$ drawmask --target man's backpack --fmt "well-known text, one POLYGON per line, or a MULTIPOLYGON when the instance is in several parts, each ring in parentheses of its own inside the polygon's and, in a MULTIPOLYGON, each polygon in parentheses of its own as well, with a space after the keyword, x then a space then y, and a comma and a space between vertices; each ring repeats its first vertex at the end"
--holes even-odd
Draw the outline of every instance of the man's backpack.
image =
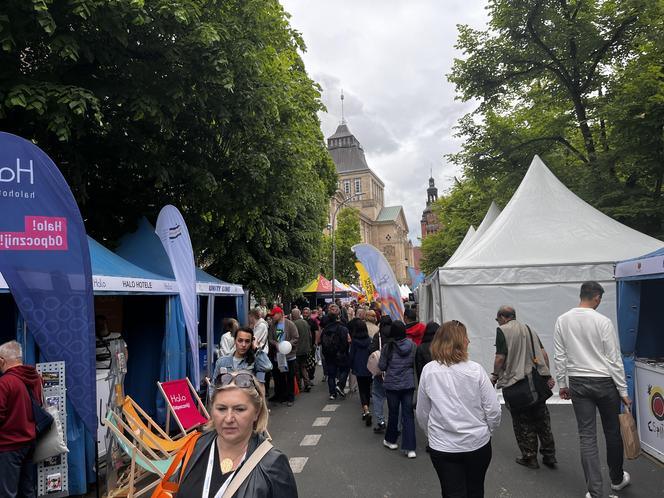
POLYGON ((322 352, 325 357, 335 357, 339 348, 339 342, 338 325, 334 324, 329 326, 324 329, 322 334, 321 341, 321 348, 322 352))

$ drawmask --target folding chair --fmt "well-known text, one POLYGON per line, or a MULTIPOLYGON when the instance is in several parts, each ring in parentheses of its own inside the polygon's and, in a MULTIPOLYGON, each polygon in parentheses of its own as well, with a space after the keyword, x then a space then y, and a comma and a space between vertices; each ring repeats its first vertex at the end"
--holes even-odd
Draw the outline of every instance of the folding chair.
POLYGON ((183 435, 187 435, 192 430, 208 422, 210 416, 193 386, 188 378, 163 382, 158 382, 158 387, 164 398, 168 407, 166 419, 166 432, 169 432, 171 414, 183 435))
POLYGON ((183 437, 173 439, 146 413, 142 409, 130 396, 126 396, 121 407, 123 416, 129 426, 134 433, 141 438, 144 443, 151 448, 162 452, 166 455, 176 453, 188 440, 193 433, 183 437))
POLYGON ((119 415, 109 410, 104 423, 116 439, 121 450, 131 458, 129 469, 119 476, 116 488, 107 491, 106 498, 120 497, 121 496, 131 498, 138 497, 152 490, 164 476, 173 461, 174 456, 161 457, 141 440, 122 419, 119 415))

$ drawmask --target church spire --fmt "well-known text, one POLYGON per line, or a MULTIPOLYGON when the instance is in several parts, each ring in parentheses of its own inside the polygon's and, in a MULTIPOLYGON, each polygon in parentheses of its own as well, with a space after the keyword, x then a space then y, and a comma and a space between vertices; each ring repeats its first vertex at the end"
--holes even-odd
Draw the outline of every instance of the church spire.
POLYGON ((341 124, 346 124, 344 110, 344 101, 345 97, 343 91, 343 89, 341 89, 341 93, 340 97, 341 101, 341 124))

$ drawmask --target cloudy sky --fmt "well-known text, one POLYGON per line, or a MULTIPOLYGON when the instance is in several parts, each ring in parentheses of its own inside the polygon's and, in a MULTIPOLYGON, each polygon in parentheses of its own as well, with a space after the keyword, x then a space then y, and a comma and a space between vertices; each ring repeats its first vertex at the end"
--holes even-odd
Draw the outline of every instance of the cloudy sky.
POLYGON ((345 116, 350 129, 362 144, 370 166, 385 183, 385 205, 400 204, 404 206, 412 241, 419 245, 421 215, 426 203, 426 190, 431 169, 440 193, 449 187, 457 170, 443 159, 445 154, 458 151, 460 141, 453 137, 453 127, 458 119, 473 108, 475 104, 456 101, 454 87, 446 79, 454 58, 460 54, 454 49, 457 36, 456 24, 468 24, 474 27, 483 27, 486 21, 485 0, 282 0, 285 10, 292 15, 291 25, 302 34, 308 50, 303 56, 309 75, 322 86, 324 102, 328 112, 320 115, 324 137, 330 136, 341 121, 340 91, 343 87, 345 116))

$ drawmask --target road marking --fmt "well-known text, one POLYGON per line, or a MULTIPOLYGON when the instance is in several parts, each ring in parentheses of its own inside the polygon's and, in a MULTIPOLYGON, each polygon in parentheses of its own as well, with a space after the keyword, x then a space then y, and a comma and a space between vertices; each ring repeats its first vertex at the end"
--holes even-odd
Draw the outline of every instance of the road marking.
POLYGON ((308 457, 293 457, 288 460, 293 473, 301 473, 308 460, 308 457))
POLYGON ((337 410, 337 408, 341 405, 337 404, 328 404, 323 407, 322 411, 327 412, 333 412, 337 410))
POLYGON ((314 421, 312 425, 314 427, 324 427, 328 425, 331 419, 331 417, 317 417, 314 421))
POLYGON ((300 444, 300 446, 316 446, 320 440, 321 436, 320 434, 314 434, 310 435, 305 435, 300 444))

